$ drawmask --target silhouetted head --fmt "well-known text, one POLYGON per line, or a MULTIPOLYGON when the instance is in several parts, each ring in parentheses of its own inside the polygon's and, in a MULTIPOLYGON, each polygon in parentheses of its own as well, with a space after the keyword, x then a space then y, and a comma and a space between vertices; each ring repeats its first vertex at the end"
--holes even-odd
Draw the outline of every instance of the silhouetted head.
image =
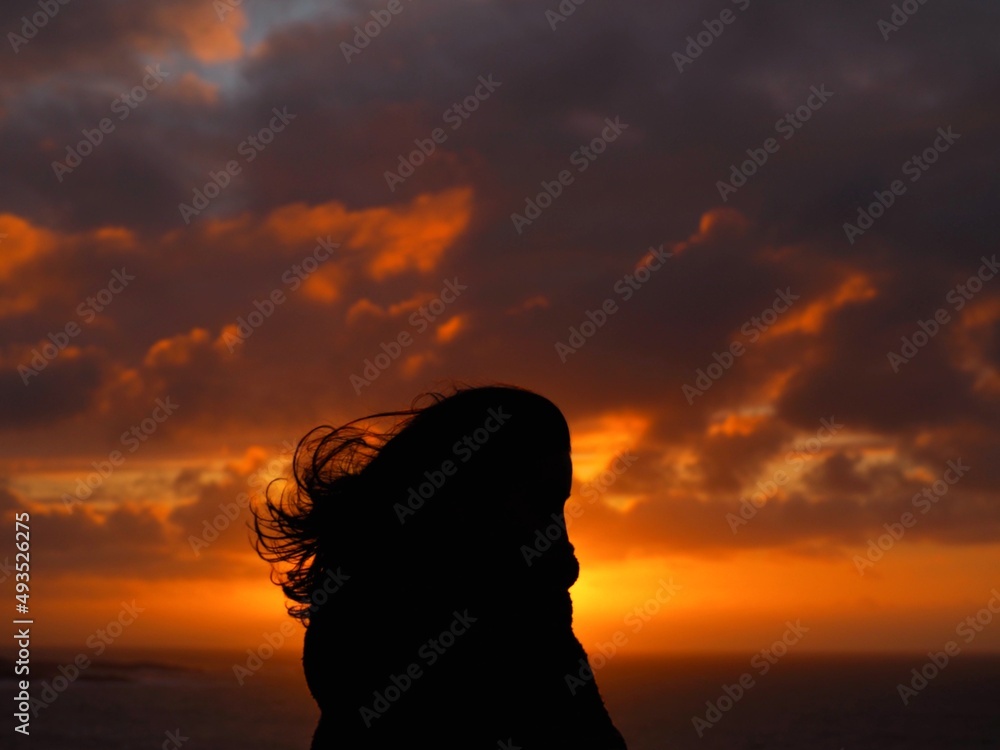
POLYGON ((311 596, 326 575, 342 567, 355 587, 389 585, 400 591, 418 585, 422 596, 447 596, 469 589, 509 590, 570 588, 579 570, 566 534, 563 506, 570 493, 572 473, 569 430, 565 418, 551 401, 524 389, 504 386, 463 388, 448 396, 434 395, 429 406, 370 416, 337 428, 318 428, 301 441, 295 456, 295 487, 257 513, 258 550, 265 559, 292 565, 281 581, 286 596, 298 603, 291 613, 305 620, 310 614, 311 596), (376 431, 370 423, 388 417, 398 421, 386 431, 376 431))

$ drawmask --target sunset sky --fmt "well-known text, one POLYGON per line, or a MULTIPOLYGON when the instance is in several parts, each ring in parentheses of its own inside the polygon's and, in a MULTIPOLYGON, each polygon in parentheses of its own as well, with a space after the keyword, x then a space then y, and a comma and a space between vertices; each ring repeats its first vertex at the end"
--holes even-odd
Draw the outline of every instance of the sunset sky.
MULTIPOLYGON (((900 24, 889 2, 580 3, 518 1, 350 3, 183 0, 143 3, 90 0, 60 5, 54 15, 27 1, 4 5, 0 65, 0 501, 4 597, 13 598, 14 514, 31 512, 32 613, 37 644, 78 648, 132 600, 144 610, 120 639, 128 646, 253 647, 286 621, 281 593, 248 543, 246 497, 287 470, 288 449, 312 427, 408 406, 415 396, 456 382, 517 384, 548 396, 564 411, 572 431, 577 516, 568 528, 583 569, 574 593, 576 633, 589 651, 622 629, 630 651, 759 651, 796 621, 809 628, 801 650, 927 651, 941 647, 1000 590, 1000 287, 997 234, 1000 75, 996 4, 970 0, 924 3, 900 24)), ((1000 651, 1000 621, 978 629, 963 649, 1000 651)))

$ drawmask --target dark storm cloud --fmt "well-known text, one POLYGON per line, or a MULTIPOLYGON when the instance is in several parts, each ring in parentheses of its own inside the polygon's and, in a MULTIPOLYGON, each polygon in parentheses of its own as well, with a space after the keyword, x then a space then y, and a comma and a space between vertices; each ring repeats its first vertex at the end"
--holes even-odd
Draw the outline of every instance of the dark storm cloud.
MULTIPOLYGON (((651 3, 582 8, 552 31, 541 3, 456 5, 442 2, 409 6, 348 64, 340 45, 352 42, 363 10, 352 20, 318 19, 275 29, 253 57, 235 62, 242 84, 222 93, 219 103, 184 104, 166 92, 155 92, 135 115, 141 125, 126 122, 66 185, 52 185, 49 154, 17 169, 36 195, 60 196, 66 219, 90 223, 131 217, 161 227, 168 225, 177 200, 227 160, 273 105, 299 113, 296 137, 281 140, 232 187, 234 200, 257 209, 297 200, 316 202, 334 197, 365 206, 391 201, 383 173, 442 121, 442 113, 474 90, 478 76, 492 74, 503 84, 449 139, 441 153, 400 189, 403 195, 469 180, 492 206, 487 242, 514 252, 542 247, 553 236, 605 247, 614 239, 641 244, 652 232, 678 234, 719 199, 716 182, 774 131, 773 122, 805 101, 812 86, 828 85, 835 95, 734 199, 790 234, 825 233, 840 238, 840 223, 897 174, 903 161, 950 122, 963 136, 961 153, 949 154, 879 227, 922 238, 912 227, 915 216, 942 226, 958 213, 976 215, 976 195, 943 187, 991 174, 982 109, 985 90, 996 85, 996 52, 980 20, 996 12, 972 1, 927 9, 885 41, 875 23, 887 10, 864 3, 839 4, 835 10, 784 3, 751 3, 710 47, 680 73, 672 56, 727 4, 703 3, 675 12, 651 3), (545 229, 522 239, 500 232, 503 217, 563 166, 572 151, 593 137, 592 126, 607 116, 620 116, 641 146, 618 143, 544 218, 545 229), (961 53, 950 41, 961 32, 961 53), (99 185, 102 200, 88 199, 99 185)), ((184 49, 176 29, 152 30, 162 14, 102 5, 66 8, 24 51, 50 63, 53 75, 67 71, 64 55, 85 56, 110 47, 136 53, 146 38, 184 49), (76 34, 68 44, 55 43, 71 14, 89 14, 102 36, 76 34)), ((52 78, 32 97, 16 88, 5 143, 48 139, 60 150, 106 111, 110 99, 100 87, 66 85, 56 94, 52 78)), ((180 17, 225 28, 206 7, 179 2, 180 17)), ((192 66, 182 57, 170 61, 170 90, 192 66)), ((142 73, 140 65, 113 71, 119 85, 142 73)))
MULTIPOLYGON (((83 354, 71 359, 67 356, 54 360, 51 365, 46 364, 44 378, 39 377, 34 384, 35 376, 27 374, 28 385, 12 364, 0 373, 0 399, 5 405, 0 421, 0 429, 28 429, 38 425, 54 424, 87 411, 93 407, 93 399, 104 376, 99 357, 83 354)), ((26 357, 18 366, 31 368, 33 361, 45 362, 44 358, 37 360, 33 357, 26 357)))
MULTIPOLYGON (((254 48, 239 44, 240 14, 219 21, 210 3, 189 1, 145 7, 109 3, 69 4, 22 50, 1 56, 0 154, 6 163, 0 210, 28 223, 11 223, 0 269, 2 350, 0 445, 14 454, 102 451, 164 396, 183 406, 155 441, 164 454, 303 433, 310 425, 400 406, 444 379, 515 382, 551 395, 577 424, 601 413, 633 410, 649 416, 640 465, 618 485, 646 498, 628 515, 596 506, 581 524, 606 522, 611 538, 684 549, 822 541, 851 545, 897 513, 913 486, 862 461, 866 445, 830 447, 794 488, 734 538, 724 519, 771 463, 830 416, 895 451, 893 462, 931 467, 965 456, 976 466, 944 512, 914 533, 957 543, 996 538, 998 508, 990 451, 996 444, 998 329, 999 278, 957 311, 945 299, 995 247, 993 204, 997 185, 998 11, 984 2, 929 3, 887 40, 877 26, 892 4, 696 3, 677 9, 651 2, 582 5, 553 30, 545 14, 554 3, 412 3, 348 62, 344 54, 370 7, 275 25, 254 48), (80 334, 78 357, 60 356, 25 389, 15 367, 123 265, 137 280, 80 334), (328 232, 341 253, 244 341, 228 347, 226 335, 328 232), (51 167, 158 63, 170 74, 61 182, 51 167), (940 307, 950 307, 953 320, 897 373, 886 356, 940 307), (419 229, 465 211, 451 190, 468 191, 468 211, 437 253, 404 258, 396 245, 422 247, 419 229), (842 227, 898 178, 907 188, 853 245, 842 227), (207 209, 187 223, 177 209, 233 159, 241 168, 207 209), (619 309, 564 363, 555 348, 609 298, 619 309), (627 301, 616 287, 648 250, 661 245, 671 256, 627 301), (541 214, 519 230, 510 219, 565 169, 574 178, 541 214), (448 278, 469 288, 419 333, 408 316, 437 295, 448 278), (683 391, 735 341, 746 351, 690 405, 683 391), (350 381, 404 331, 414 343, 359 392, 350 381), (721 196, 718 186, 771 137, 781 147, 734 192, 721 196), (772 304, 781 289, 799 297, 768 333, 752 340, 743 328, 772 304), (916 182, 903 166, 950 126, 959 135, 916 182), (390 187, 385 177, 439 127, 446 137, 413 173, 390 187), (676 58, 725 8, 735 14, 718 37, 679 71, 676 58), (240 146, 272 120, 275 107, 295 116, 250 162, 240 146), (695 456, 696 481, 676 467, 654 470, 652 456, 683 448, 695 456), (626 125, 592 162, 571 156, 606 130, 609 117, 626 125), (714 427, 749 410, 764 421, 714 427), (33 425, 47 428, 25 443, 14 430, 33 425), (808 119, 777 125, 805 105, 808 119), (480 88, 474 111, 456 110, 480 88)), ((170 518, 189 532, 239 483, 196 483, 198 502, 170 518)), ((166 523, 133 508, 117 519, 162 551, 151 524, 166 523)), ((83 517, 53 521, 89 534, 104 534, 83 517)), ((26 8, 9 10, 3 29, 15 27, 26 8)))

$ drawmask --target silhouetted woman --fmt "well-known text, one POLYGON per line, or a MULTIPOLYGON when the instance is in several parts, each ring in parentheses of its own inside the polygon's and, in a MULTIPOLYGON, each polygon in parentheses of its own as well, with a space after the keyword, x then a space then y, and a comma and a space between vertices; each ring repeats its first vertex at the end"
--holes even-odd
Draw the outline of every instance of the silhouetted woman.
POLYGON ((322 712, 312 743, 312 750, 422 747, 467 750, 490 748, 617 750, 626 746, 604 707, 583 649, 573 633, 569 589, 578 577, 578 564, 566 535, 563 507, 571 488, 570 436, 564 416, 551 401, 524 389, 498 386, 462 389, 421 409, 377 415, 402 419, 389 433, 376 433, 359 420, 339 428, 320 428, 304 438, 295 455, 295 490, 267 503, 257 516, 258 552, 270 562, 286 564, 279 581, 293 603, 290 613, 307 623, 303 660, 307 683, 322 712))

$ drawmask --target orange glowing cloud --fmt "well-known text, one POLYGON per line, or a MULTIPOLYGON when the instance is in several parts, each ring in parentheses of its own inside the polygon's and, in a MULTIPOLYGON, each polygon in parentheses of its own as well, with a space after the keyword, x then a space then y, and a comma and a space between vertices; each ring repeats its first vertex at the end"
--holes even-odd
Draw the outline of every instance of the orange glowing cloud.
POLYGON ((609 412, 579 425, 571 425, 573 456, 573 479, 580 485, 574 492, 578 504, 585 507, 599 499, 603 507, 623 513, 627 513, 640 503, 647 499, 647 494, 624 491, 618 480, 638 458, 634 453, 650 425, 649 418, 631 411, 609 412))
POLYGON ((264 467, 270 458, 272 465, 269 469, 279 470, 278 476, 280 476, 280 469, 287 465, 287 457, 275 456, 265 447, 257 445, 252 445, 247 447, 242 455, 232 458, 225 462, 224 467, 225 471, 237 477, 248 477, 264 467))
POLYGON ((174 96, 182 102, 194 104, 211 105, 218 102, 218 86, 202 78, 192 71, 188 71, 181 75, 175 86, 174 96))
POLYGON ((340 202, 334 201, 314 206, 298 203, 276 209, 266 218, 264 225, 267 231, 283 243, 302 244, 315 241, 316 236, 329 236, 342 242, 345 249, 365 252, 367 272, 371 278, 378 280, 410 270, 428 272, 436 268, 445 252, 467 228, 471 217, 472 191, 466 187, 433 194, 422 194, 407 205, 350 211, 340 202))
POLYGON ((402 372, 404 377, 408 379, 414 377, 423 369, 427 366, 438 362, 437 356, 432 352, 425 352, 410 355, 402 362, 402 372))
POLYGON ((374 245, 381 248, 369 265, 369 274, 377 280, 413 268, 426 272, 434 269, 444 252, 467 227, 471 217, 471 189, 457 189, 433 196, 424 194, 415 199, 408 211, 401 213, 386 209, 366 213, 349 245, 354 248, 374 245))
POLYGON ((700 240, 716 238, 723 235, 742 235, 749 227, 749 221, 740 211, 727 207, 717 207, 705 212, 700 218, 698 234, 691 238, 700 240))
POLYGON ((650 424, 648 417, 627 411, 606 414, 582 424, 571 426, 572 442, 572 454, 575 478, 582 483, 590 482, 609 466, 620 453, 635 449, 640 442, 650 424))
POLYGON ((363 298, 351 305, 347 312, 347 319, 349 323, 365 316, 382 317, 386 314, 386 310, 367 298, 363 298))
POLYGON ((708 428, 708 436, 720 435, 728 437, 749 435, 756 431, 759 426, 767 420, 768 415, 763 413, 730 412, 723 415, 719 415, 708 428))
POLYGON ((4 281, 12 277, 15 270, 32 260, 50 251, 56 245, 56 236, 47 230, 34 226, 20 217, 10 214, 0 214, 0 281, 4 281))
MULTIPOLYGON (((172 37, 181 39, 184 49, 200 62, 210 64, 220 63, 240 58, 244 52, 244 46, 239 34, 249 26, 246 16, 241 7, 231 7, 221 20, 218 12, 211 9, 210 4, 196 4, 184 5, 172 4, 157 7, 155 13, 156 26, 172 37)), ((159 52, 163 46, 163 39, 143 39, 143 47, 152 47, 159 52)))
POLYGON ((467 321, 467 317, 463 315, 456 315, 443 323, 436 329, 436 337, 439 343, 447 343, 454 339, 459 333, 465 329, 467 321))
POLYGON ((798 311, 794 307, 781 319, 763 334, 762 338, 782 336, 791 333, 817 334, 821 332, 826 322, 833 313, 850 304, 866 301, 877 297, 877 291, 871 279, 863 273, 859 272, 850 275, 839 284, 836 289, 811 302, 798 311))
POLYGON ((385 306, 380 305, 366 298, 361 299, 350 307, 347 313, 347 321, 353 323, 367 316, 372 318, 383 319, 397 317, 412 311, 418 310, 420 306, 431 301, 437 297, 434 293, 424 292, 418 294, 411 298, 385 306))
POLYGON ((180 334, 170 338, 159 340, 150 347, 144 360, 144 364, 149 367, 165 366, 183 366, 190 363, 194 349, 206 345, 210 340, 210 334, 206 329, 196 328, 186 334, 180 334))
MULTIPOLYGON (((739 238, 750 228, 750 222, 739 210, 728 207, 717 207, 704 212, 700 218, 698 231, 690 236, 687 241, 676 242, 671 247, 671 251, 677 256, 694 246, 712 240, 739 238)), ((639 262, 645 262, 649 260, 648 255, 639 262)))
POLYGON ((326 265, 307 277, 302 287, 304 296, 315 301, 328 304, 339 299, 342 286, 342 273, 338 267, 331 265, 326 265))
POLYGON ((95 244, 103 248, 130 249, 135 246, 135 235, 130 230, 115 226, 106 226, 77 233, 58 233, 36 225, 14 214, 0 214, 0 283, 8 282, 10 286, 0 298, 0 318, 36 310, 44 303, 45 297, 58 298, 67 303, 80 294, 74 279, 45 273, 45 284, 40 289, 34 281, 20 282, 18 277, 36 266, 38 260, 53 253, 75 248, 82 243, 95 244))
POLYGON ((792 378, 800 371, 800 365, 792 365, 792 366, 781 369, 768 374, 766 378, 759 388, 759 396, 764 403, 771 404, 777 403, 781 398, 792 378))

